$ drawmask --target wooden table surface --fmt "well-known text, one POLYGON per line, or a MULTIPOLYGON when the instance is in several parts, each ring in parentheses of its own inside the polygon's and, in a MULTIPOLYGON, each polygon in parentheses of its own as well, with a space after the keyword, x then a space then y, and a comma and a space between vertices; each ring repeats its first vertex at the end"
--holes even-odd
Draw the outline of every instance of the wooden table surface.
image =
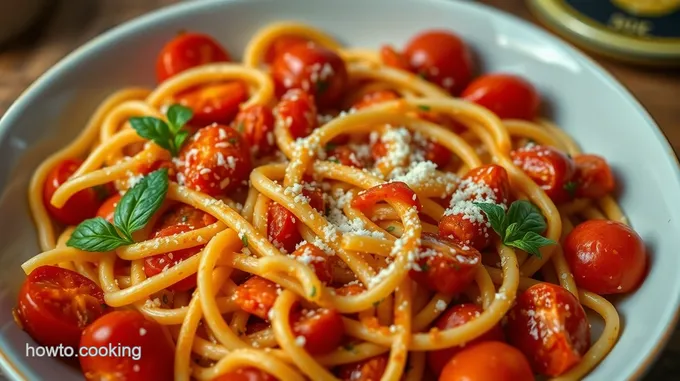
MULTIPOLYGON (((177 2, 177 0, 52 0, 53 5, 38 25, 19 39, 0 47, 0 116, 29 84, 47 69, 76 47, 108 29, 148 11, 177 2)), ((599 58, 599 62, 626 86, 648 110, 663 130, 677 153, 680 153, 680 71, 639 68, 599 58)), ((644 380, 680 380, 680 362, 676 361, 680 356, 680 331, 676 333, 664 353, 644 380)), ((491 5, 535 23, 523 0, 481 0, 480 2, 491 5)))

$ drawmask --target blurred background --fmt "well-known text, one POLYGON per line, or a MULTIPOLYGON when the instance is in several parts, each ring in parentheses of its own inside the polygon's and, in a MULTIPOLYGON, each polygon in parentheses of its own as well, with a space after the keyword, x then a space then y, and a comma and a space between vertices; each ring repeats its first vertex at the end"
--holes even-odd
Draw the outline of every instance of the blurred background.
MULTIPOLYGON (((556 33, 582 48, 626 86, 647 109, 660 126, 678 154, 680 149, 680 0, 476 0, 515 15, 556 33)), ((31 83, 52 65, 83 43, 113 27, 142 14, 181 0, 0 0, 0 116, 31 83)), ((668 346, 645 380, 680 380, 680 332, 676 331, 668 346)))

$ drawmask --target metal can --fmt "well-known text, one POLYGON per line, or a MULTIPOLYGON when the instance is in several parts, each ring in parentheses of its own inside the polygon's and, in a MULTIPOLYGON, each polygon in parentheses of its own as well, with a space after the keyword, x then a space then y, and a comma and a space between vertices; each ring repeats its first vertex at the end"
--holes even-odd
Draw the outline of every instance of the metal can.
POLYGON ((538 20, 552 30, 584 49, 620 60, 643 64, 667 66, 680 66, 680 0, 528 0, 529 7, 538 20))

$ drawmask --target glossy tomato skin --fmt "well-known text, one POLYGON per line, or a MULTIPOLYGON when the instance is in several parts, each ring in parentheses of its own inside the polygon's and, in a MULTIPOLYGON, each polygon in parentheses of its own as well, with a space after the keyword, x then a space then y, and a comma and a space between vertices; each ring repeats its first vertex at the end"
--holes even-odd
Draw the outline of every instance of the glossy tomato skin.
POLYGON ((240 368, 236 370, 223 374, 212 380, 213 381, 277 381, 277 378, 274 377, 263 371, 259 369, 250 367, 240 368))
POLYGON ((388 355, 380 355, 359 362, 347 364, 340 366, 336 372, 341 381, 380 381, 387 367, 388 361, 388 355))
POLYGON ((181 179, 187 187, 214 196, 223 195, 247 183, 248 177, 252 168, 249 147, 238 132, 231 128, 221 125, 212 125, 199 130, 180 151, 180 163, 178 167, 181 172, 181 179))
POLYGON ((619 222, 603 220, 589 220, 578 225, 568 234, 563 243, 564 254, 578 286, 601 295, 625 293, 631 292, 641 284, 646 272, 648 260, 644 243, 639 235, 631 228, 619 222))
POLYGON ((452 32, 441 30, 430 30, 416 35, 406 44, 403 54, 413 72, 422 76, 429 81, 438 85, 453 94, 458 94, 467 86, 473 74, 473 65, 471 53, 463 40, 452 32))
POLYGON ((553 377, 563 374, 579 362, 590 346, 590 330, 584 309, 570 292, 560 286, 547 283, 539 283, 529 288, 517 296, 516 305, 509 311, 506 333, 511 344, 523 352, 528 358, 533 370, 538 373, 553 377))
POLYGON ((405 57, 400 53, 396 51, 393 47, 389 46, 384 46, 380 49, 379 53, 381 60, 385 65, 398 69, 406 71, 410 71, 410 67, 409 63, 405 57))
POLYGON ((381 201, 392 201, 401 202, 420 211, 422 206, 415 193, 406 183, 395 181, 386 184, 382 184, 359 192, 352 200, 351 203, 352 207, 363 210, 381 201))
MULTIPOLYGON (((282 249, 289 253, 295 252, 295 246, 303 240, 297 227, 298 221, 294 214, 278 203, 272 202, 268 208, 267 230, 269 239, 277 248, 282 249)), ((305 187, 301 192, 309 201, 310 206, 322 213, 325 209, 322 192, 318 189, 312 189, 305 187)))
POLYGON ((237 287, 235 294, 235 302, 241 309, 264 320, 268 320, 268 314, 277 299, 279 290, 278 286, 273 282, 258 276, 253 276, 237 287))
POLYGON ((481 254, 474 248, 461 245, 454 241, 441 238, 429 233, 422 233, 421 238, 421 246, 418 253, 417 267, 409 271, 410 277, 419 284, 432 291, 450 295, 457 294, 463 291, 474 279, 477 269, 481 264, 481 254), (429 255, 432 251, 437 254, 429 255))
MULTIPOLYGON (((480 342, 489 341, 504 341, 504 335, 500 323, 491 329, 475 339, 465 343, 463 346, 448 348, 440 350, 427 352, 427 361, 430 368, 434 374, 439 375, 453 356, 465 348, 480 342)), ((484 310, 476 304, 468 303, 453 306, 443 313, 436 321, 434 326, 441 331, 454 328, 465 324, 477 318, 484 310)))
POLYGON ((75 348, 79 344, 81 332, 90 324, 105 313, 107 309, 104 303, 104 297, 102 289, 89 279, 73 271, 53 266, 41 266, 31 272, 21 287, 15 312, 22 328, 39 344, 47 346, 57 346, 61 344, 75 348))
POLYGON ((509 204, 511 196, 509 178, 506 170, 501 166, 493 164, 488 164, 470 170, 463 178, 463 182, 470 181, 479 184, 483 184, 490 188, 493 193, 496 202, 501 203, 509 204))
POLYGON ((554 203, 558 204, 566 202, 573 199, 574 194, 572 189, 575 189, 576 184, 572 182, 575 172, 575 166, 573 160, 564 153, 553 147, 536 145, 532 145, 511 151, 511 156, 513 163, 521 169, 538 185, 544 190, 546 194, 554 203))
MULTIPOLYGON (((166 269, 174 266, 200 252, 205 246, 198 246, 167 253, 159 254, 144 258, 144 270, 147 277, 151 277, 160 274, 166 269)), ((185 224, 180 224, 178 225, 169 226, 158 231, 153 238, 168 237, 179 234, 188 232, 194 229, 185 224)), ((168 287, 169 290, 178 291, 187 291, 196 287, 196 273, 168 287)))
POLYGON ((264 60, 265 63, 270 64, 279 56, 289 50, 292 46, 300 44, 305 44, 309 43, 309 40, 305 38, 300 36, 290 35, 282 35, 274 40, 270 45, 265 53, 264 60))
POLYGON ((336 162, 343 165, 358 168, 365 168, 365 163, 359 158, 354 150, 348 146, 339 146, 335 147, 327 153, 327 160, 332 162, 336 162))
POLYGON ((358 110, 375 105, 381 103, 388 102, 394 100, 399 99, 399 95, 395 92, 391 90, 379 90, 365 93, 352 107, 353 109, 358 110))
POLYGON ((177 225, 183 225, 189 228, 188 230, 200 229, 214 223, 218 220, 213 216, 189 205, 181 203, 172 206, 161 216, 154 227, 154 231, 156 232, 169 227, 177 225))
POLYGON ((139 312, 130 310, 124 311, 114 311, 98 319, 84 331, 80 342, 80 347, 91 348, 113 347, 128 348, 139 348, 138 358, 121 356, 79 356, 80 364, 86 379, 95 380, 120 379, 132 381, 172 380, 174 368, 174 350, 165 336, 160 325, 154 321, 148 320, 139 312))
POLYGON ((105 201, 99 208, 96 214, 97 217, 103 218, 112 224, 113 222, 115 210, 119 202, 122 197, 120 194, 116 194, 105 201))
POLYGON ((274 112, 277 119, 287 127, 293 139, 303 138, 309 135, 317 126, 317 109, 314 101, 314 97, 300 89, 293 89, 286 92, 281 98, 281 100, 276 107, 274 112))
POLYGON ((309 311, 295 311, 291 313, 291 322, 293 334, 297 337, 300 336, 304 337, 304 347, 307 352, 313 355, 319 355, 328 353, 336 349, 341 343, 345 330, 343 321, 339 312, 334 309, 321 308, 321 309, 309 311))
POLYGON ((540 97, 537 91, 532 84, 520 77, 515 75, 498 73, 485 75, 474 80, 462 93, 462 97, 467 100, 478 104, 485 107, 496 114, 500 119, 515 119, 534 120, 538 115, 540 103, 540 97))
POLYGON ((211 63, 220 62, 229 62, 231 59, 227 51, 223 48, 211 37, 207 35, 198 33, 184 33, 177 36, 163 47, 157 59, 156 68, 157 79, 159 83, 181 72, 191 68, 211 63))
POLYGON ((271 154, 276 147, 274 132, 274 118, 272 110, 268 106, 260 105, 254 105, 240 111, 231 126, 244 136, 244 138, 251 148, 255 156, 263 156, 271 154))
POLYGON ((576 168, 575 183, 576 181, 576 197, 583 198, 588 198, 595 199, 603 197, 614 191, 616 185, 614 176, 612 171, 605 159, 596 155, 584 154, 573 157, 576 168))
POLYGON ((497 341, 485 341, 465 348, 454 356, 443 369, 438 381, 533 381, 535 377, 525 356, 517 349, 507 344, 497 341))
POLYGON ((241 81, 230 81, 230 82, 206 84, 196 87, 190 88, 176 95, 178 103, 192 109, 194 114, 189 122, 192 126, 204 127, 213 123, 228 124, 232 121, 239 111, 240 104, 248 100, 249 94, 249 90, 245 83, 241 81))
POLYGON ((300 89, 313 95, 316 101, 320 107, 329 107, 337 104, 343 95, 348 81, 347 69, 343 60, 338 54, 331 50, 311 43, 306 44, 294 44, 274 59, 271 71, 278 95, 282 95, 290 89, 300 89))
POLYGON ((82 165, 82 161, 75 159, 65 159, 52 168, 48 174, 43 187, 43 201, 46 208, 50 215, 59 222, 66 225, 78 225, 79 223, 96 215, 98 209, 102 202, 93 188, 84 189, 71 196, 68 200, 61 208, 57 208, 52 205, 50 201, 56 190, 70 178, 77 170, 82 165))
POLYGON ((320 281, 325 283, 329 283, 333 280, 331 262, 330 257, 322 250, 313 244, 307 243, 302 245, 295 250, 292 255, 309 267, 313 269, 320 281))

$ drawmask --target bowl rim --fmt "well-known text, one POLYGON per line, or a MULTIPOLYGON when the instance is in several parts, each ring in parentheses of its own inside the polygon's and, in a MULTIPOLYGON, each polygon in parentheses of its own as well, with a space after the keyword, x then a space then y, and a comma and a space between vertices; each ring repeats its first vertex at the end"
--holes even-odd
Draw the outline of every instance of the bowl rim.
MULTIPOLYGON (((130 34, 137 34, 142 26, 156 23, 180 14, 185 11, 206 8, 217 3, 245 3, 247 0, 195 0, 173 4, 159 8, 133 18, 90 39, 59 60, 29 85, 10 106, 0 120, 0 141, 4 140, 10 129, 33 101, 54 79, 58 78, 74 64, 103 49, 110 43, 130 34)), ((643 117, 649 130, 663 147, 671 161, 676 183, 680 184, 680 163, 666 135, 646 109, 631 92, 599 63, 564 40, 520 17, 498 9, 486 4, 456 0, 398 0, 408 2, 418 2, 426 4, 444 4, 461 7, 471 12, 484 13, 537 35, 567 53, 586 67, 591 67, 594 75, 620 93, 627 105, 643 117)), ((635 368, 629 379, 640 379, 649 369, 661 353, 672 335, 680 319, 680 292, 675 297, 674 303, 675 311, 666 324, 658 340, 635 368)), ((16 364, 0 348, 0 369, 14 380, 28 380, 16 364)), ((275 0, 248 0, 248 2, 266 2, 273 3, 275 0)))

